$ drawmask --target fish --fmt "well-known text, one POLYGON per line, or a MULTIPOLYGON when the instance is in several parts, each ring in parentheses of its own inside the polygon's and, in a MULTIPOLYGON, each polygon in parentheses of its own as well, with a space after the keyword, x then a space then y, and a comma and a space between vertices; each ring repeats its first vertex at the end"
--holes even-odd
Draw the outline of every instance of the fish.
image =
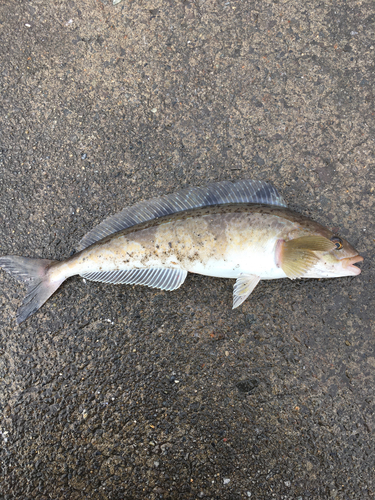
POLYGON ((106 219, 84 236, 74 254, 62 261, 13 256, 0 257, 0 268, 27 285, 26 295, 17 313, 18 325, 23 322, 41 307, 66 279, 78 275, 88 280, 113 284, 137 284, 168 291, 177 290, 184 282, 188 272, 212 277, 234 279, 232 308, 238 308, 252 292, 261 280, 288 278, 292 280, 303 278, 327 278, 357 276, 362 272, 356 264, 363 261, 363 257, 345 240, 322 225, 288 208, 283 198, 271 184, 257 180, 213 182, 205 187, 189 187, 177 192, 137 203, 106 219))

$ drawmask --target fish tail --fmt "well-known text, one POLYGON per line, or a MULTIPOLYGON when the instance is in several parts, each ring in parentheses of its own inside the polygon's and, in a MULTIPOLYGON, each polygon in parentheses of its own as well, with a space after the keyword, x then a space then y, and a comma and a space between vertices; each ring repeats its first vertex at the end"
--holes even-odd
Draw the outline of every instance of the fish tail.
POLYGON ((17 323, 20 324, 37 311, 58 288, 64 280, 52 280, 49 271, 52 265, 58 262, 51 260, 30 258, 15 256, 5 256, 0 258, 0 266, 5 271, 12 275, 17 280, 23 282, 28 286, 26 295, 21 306, 18 311, 17 316, 17 323))

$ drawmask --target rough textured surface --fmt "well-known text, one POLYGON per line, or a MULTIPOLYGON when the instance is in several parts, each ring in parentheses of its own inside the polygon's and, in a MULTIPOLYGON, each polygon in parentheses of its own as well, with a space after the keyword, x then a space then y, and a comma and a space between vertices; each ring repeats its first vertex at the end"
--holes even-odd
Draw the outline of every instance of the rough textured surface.
POLYGON ((170 293, 138 287, 101 285, 72 278, 33 318, 17 328, 14 317, 24 290, 7 275, 0 273, 0 387, 1 497, 5 499, 162 499, 307 499, 312 498, 373 499, 375 495, 375 458, 374 243, 374 4, 370 1, 160 1, 123 1, 114 7, 109 0, 2 0, 0 7, 0 253, 57 258, 67 257, 83 235, 103 218, 141 199, 216 180, 254 178, 273 182, 293 208, 340 232, 365 256, 361 277, 332 280, 262 282, 239 310, 231 311, 232 282, 190 275, 181 289, 170 293))

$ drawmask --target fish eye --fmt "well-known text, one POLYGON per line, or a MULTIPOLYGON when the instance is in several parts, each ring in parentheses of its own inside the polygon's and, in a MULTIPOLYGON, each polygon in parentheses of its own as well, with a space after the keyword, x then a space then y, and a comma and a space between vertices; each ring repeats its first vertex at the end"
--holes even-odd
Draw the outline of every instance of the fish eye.
POLYGON ((336 250, 341 250, 343 247, 343 241, 337 236, 335 236, 331 238, 331 241, 335 244, 336 248, 336 250))

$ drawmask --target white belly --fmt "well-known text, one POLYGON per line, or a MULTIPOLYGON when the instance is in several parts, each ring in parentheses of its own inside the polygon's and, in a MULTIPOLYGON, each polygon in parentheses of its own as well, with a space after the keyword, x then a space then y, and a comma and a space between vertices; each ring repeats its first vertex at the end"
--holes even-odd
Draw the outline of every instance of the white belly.
POLYGON ((204 262, 199 261, 187 262, 182 262, 182 267, 190 272, 215 277, 236 279, 240 274, 251 274, 258 276, 262 279, 277 279, 286 277, 284 271, 276 265, 275 256, 275 243, 271 241, 267 247, 261 249, 249 247, 245 252, 237 252, 233 250, 222 259, 212 258, 204 262))
POLYGON ((244 262, 236 262, 212 260, 204 264, 197 261, 186 269, 190 272, 214 277, 235 279, 242 274, 251 274, 258 276, 262 279, 275 279, 286 278, 286 275, 283 270, 275 265, 267 266, 263 264, 267 264, 266 259, 259 259, 258 261, 251 264, 244 262))

